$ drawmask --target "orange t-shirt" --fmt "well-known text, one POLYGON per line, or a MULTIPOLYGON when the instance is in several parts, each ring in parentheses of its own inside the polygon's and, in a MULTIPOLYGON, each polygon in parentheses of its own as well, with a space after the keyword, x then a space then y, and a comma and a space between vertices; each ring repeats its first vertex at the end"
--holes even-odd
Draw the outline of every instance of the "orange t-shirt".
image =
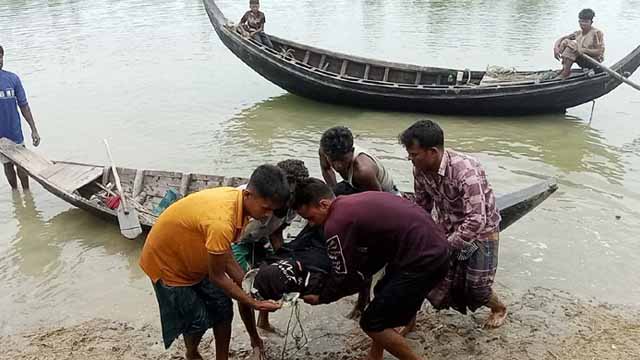
POLYGON ((168 286, 188 286, 198 283, 208 275, 208 253, 219 254, 227 253, 249 219, 243 215, 243 203, 242 190, 228 187, 221 187, 201 191, 190 195, 174 203, 160 215, 148 236, 142 251, 139 264, 154 283, 160 279, 168 286))

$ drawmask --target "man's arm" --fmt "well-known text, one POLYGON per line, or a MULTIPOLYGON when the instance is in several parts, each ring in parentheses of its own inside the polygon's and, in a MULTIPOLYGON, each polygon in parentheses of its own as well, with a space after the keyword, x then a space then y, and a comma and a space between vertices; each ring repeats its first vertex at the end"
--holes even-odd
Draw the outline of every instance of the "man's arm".
POLYGON ((29 125, 31 129, 32 140, 34 146, 38 146, 40 142, 40 137, 27 100, 26 93, 21 81, 18 77, 15 86, 15 94, 17 101, 17 103, 23 116, 29 125))
POLYGON ((40 137, 34 120, 29 106, 28 104, 26 105, 20 106, 20 109, 22 114, 26 121, 29 125, 31 129, 31 133, 33 144, 34 146, 38 146, 40 142, 40 137))
POLYGON ((284 223, 282 226, 275 231, 270 235, 270 239, 271 247, 272 245, 274 251, 278 251, 283 246, 284 242, 283 235, 283 231, 286 226, 284 223))
POLYGON ((257 301, 252 298, 241 289, 241 285, 244 273, 232 256, 230 251, 222 254, 215 254, 209 253, 208 259, 209 275, 209 280, 218 287, 222 289, 226 294, 240 303, 251 307, 257 310, 274 311, 280 308, 278 304, 268 301, 257 301))
POLYGON ((325 223, 325 232, 327 247, 327 253, 332 264, 331 272, 324 279, 325 281, 318 295, 318 303, 328 304, 334 302, 343 297, 357 293, 362 287, 364 280, 364 276, 360 271, 368 255, 367 248, 358 244, 358 233, 356 220, 346 214, 334 213, 338 217, 335 221, 325 223))
POLYGON ((382 187, 377 177, 377 173, 378 171, 377 166, 371 158, 365 155, 359 155, 354 161, 353 183, 358 190, 365 191, 382 191, 382 187))
POLYGON ((245 13, 241 18, 239 24, 240 25, 244 25, 247 20, 248 20, 248 16, 249 12, 245 12, 245 13))
POLYGON ((430 216, 434 206, 434 201, 430 194, 426 191, 426 184, 424 183, 425 179, 420 179, 416 172, 414 167, 414 193, 415 197, 414 202, 419 206, 425 209, 430 216))
POLYGON ((567 39, 574 40, 576 37, 576 32, 563 36, 556 41, 554 45, 554 56, 558 61, 560 58, 561 53, 560 50, 560 45, 563 41, 567 39))
POLYGON ((463 196, 464 216, 464 220, 448 238, 450 245, 455 249, 461 250, 465 248, 467 244, 476 239, 478 234, 484 229, 487 220, 486 207, 486 203, 484 195, 484 190, 481 184, 483 180, 475 169, 470 169, 464 176, 461 185, 461 189, 463 196))
POLYGON ((322 175, 325 181, 332 189, 336 187, 337 183, 335 173, 328 159, 322 150, 320 148, 319 153, 320 166, 322 175))

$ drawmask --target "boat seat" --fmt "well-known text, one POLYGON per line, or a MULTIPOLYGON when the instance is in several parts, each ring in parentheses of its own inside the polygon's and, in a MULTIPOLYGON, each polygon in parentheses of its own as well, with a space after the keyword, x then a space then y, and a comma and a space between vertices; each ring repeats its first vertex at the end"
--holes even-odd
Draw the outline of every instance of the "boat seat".
POLYGON ((83 164, 60 162, 56 162, 56 163, 40 172, 40 176, 60 188, 70 193, 102 177, 103 171, 103 167, 83 164))

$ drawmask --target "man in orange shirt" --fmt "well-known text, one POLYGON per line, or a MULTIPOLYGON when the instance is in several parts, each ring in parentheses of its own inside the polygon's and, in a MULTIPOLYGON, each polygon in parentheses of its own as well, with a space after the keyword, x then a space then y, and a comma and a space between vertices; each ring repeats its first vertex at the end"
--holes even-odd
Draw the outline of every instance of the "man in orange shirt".
POLYGON ((263 351, 263 343, 257 332, 253 310, 274 311, 280 307, 276 303, 267 301, 256 301, 240 288, 244 272, 232 256, 231 245, 236 239, 250 218, 261 220, 268 218, 273 212, 287 203, 290 192, 284 172, 276 166, 262 165, 253 172, 246 189, 223 187, 204 190, 181 199, 166 209, 158 219, 148 236, 140 257, 140 266, 152 281, 160 309, 164 345, 167 349, 179 335, 183 335, 186 347, 186 359, 202 359, 197 348, 207 328, 213 328, 217 360, 228 360, 233 310, 231 298, 238 300, 240 314, 249 334, 254 352, 263 351))

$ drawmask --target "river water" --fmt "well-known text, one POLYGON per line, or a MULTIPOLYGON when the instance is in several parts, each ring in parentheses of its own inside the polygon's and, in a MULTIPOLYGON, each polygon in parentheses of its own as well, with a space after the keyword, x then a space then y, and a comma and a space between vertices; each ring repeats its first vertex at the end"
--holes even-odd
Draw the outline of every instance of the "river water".
MULTIPOLYGON (((5 69, 20 74, 43 139, 38 151, 52 159, 99 163, 107 162, 101 139, 109 138, 116 161, 123 166, 245 176, 257 165, 296 156, 304 160, 313 175, 320 175, 316 157, 319 137, 326 128, 339 124, 349 126, 363 145, 379 155, 402 189, 411 190, 411 168, 395 136, 414 121, 428 115, 371 111, 316 103, 287 93, 260 77, 232 55, 216 37, 199 0, 30 0, 2 0, 0 44, 5 48, 5 69)), ((570 109, 567 114, 512 118, 432 116, 445 128, 448 146, 473 154, 482 161, 497 192, 514 191, 548 175, 557 178, 561 189, 549 200, 502 235, 500 265, 497 281, 507 288, 524 290, 537 285, 558 288, 603 301, 622 304, 640 304, 640 244, 636 237, 640 232, 640 95, 628 87, 620 87, 597 102, 590 122, 591 104, 570 109)), ((320 47, 387 60, 461 68, 482 69, 491 64, 525 69, 558 68, 551 54, 554 39, 577 29, 577 12, 588 5, 596 9, 596 26, 604 30, 607 44, 606 63, 610 65, 639 45, 640 0, 599 1, 503 0, 429 1, 411 0, 345 0, 323 1, 261 0, 268 32, 320 47)), ((65 323, 96 317, 141 321, 157 321, 157 306, 148 280, 136 264, 143 243, 121 239, 117 227, 71 207, 34 184, 32 194, 12 193, 2 179, 0 191, 0 335, 38 325, 65 323)), ((229 18, 238 19, 247 8, 245 1, 220 0, 219 5, 229 18)))

